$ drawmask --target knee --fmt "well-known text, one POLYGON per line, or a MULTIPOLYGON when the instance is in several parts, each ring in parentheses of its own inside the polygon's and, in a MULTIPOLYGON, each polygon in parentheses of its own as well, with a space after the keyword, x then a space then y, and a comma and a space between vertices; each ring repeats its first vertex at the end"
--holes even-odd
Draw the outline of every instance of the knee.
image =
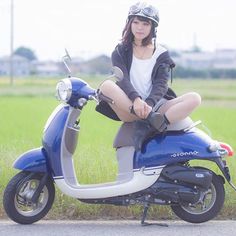
POLYGON ((112 91, 115 86, 117 86, 113 81, 109 80, 105 80, 99 87, 99 90, 104 94, 106 94, 112 91))
POLYGON ((190 92, 189 94, 188 92, 188 100, 194 108, 195 107, 196 107, 200 105, 201 103, 201 97, 198 93, 194 92, 190 92))

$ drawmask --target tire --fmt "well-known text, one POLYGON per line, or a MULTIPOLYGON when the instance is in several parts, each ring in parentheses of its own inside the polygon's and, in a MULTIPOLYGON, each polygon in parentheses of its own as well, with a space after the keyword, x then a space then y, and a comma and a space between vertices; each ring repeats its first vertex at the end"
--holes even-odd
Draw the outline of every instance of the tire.
POLYGON ((191 206, 175 205, 171 206, 173 212, 180 218, 185 221, 192 223, 202 223, 210 220, 217 216, 223 206, 225 197, 225 194, 224 185, 221 177, 216 175, 217 174, 213 173, 212 183, 207 192, 205 195, 206 198, 202 201, 205 203, 205 199, 207 202, 207 193, 210 193, 211 197, 210 201, 208 204, 206 201, 206 207, 207 208, 198 210, 198 206, 202 206, 202 203, 191 206))
POLYGON ((39 196, 36 203, 33 203, 26 199, 31 197, 35 191, 42 177, 42 175, 36 173, 36 174, 30 177, 28 176, 32 173, 28 172, 20 172, 11 179, 6 188, 4 192, 3 200, 3 204, 5 211, 10 219, 18 223, 23 224, 31 224, 43 218, 47 214, 51 207, 54 201, 55 193, 55 188, 53 183, 51 179, 48 180, 39 196))

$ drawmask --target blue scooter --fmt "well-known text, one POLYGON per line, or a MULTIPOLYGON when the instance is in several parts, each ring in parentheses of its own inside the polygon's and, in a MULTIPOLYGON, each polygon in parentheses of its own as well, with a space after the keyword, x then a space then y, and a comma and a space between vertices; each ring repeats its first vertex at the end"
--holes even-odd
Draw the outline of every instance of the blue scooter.
MULTIPOLYGON (((73 157, 77 144, 77 138, 80 130, 79 119, 83 108, 90 100, 111 102, 108 98, 99 96, 96 89, 91 88, 84 80, 70 76, 61 80, 56 87, 57 97, 62 103, 52 113, 45 126, 41 147, 29 151, 21 155, 14 163, 14 168, 22 170, 12 178, 5 189, 3 203, 7 215, 14 221, 21 224, 31 224, 43 218, 48 212, 52 206, 55 194, 55 185, 66 195, 91 204, 110 204, 124 206, 139 204, 145 206, 141 220, 141 225, 147 225, 146 218, 148 209, 151 204, 169 205, 175 214, 184 221, 195 223, 201 223, 213 219, 219 212, 224 204, 225 192, 224 188, 225 178, 235 191, 236 187, 231 182, 230 172, 226 164, 225 157, 233 156, 233 151, 230 146, 212 139, 205 133, 196 127, 198 122, 194 123, 188 118, 178 123, 169 126, 166 132, 162 134, 157 134, 144 142, 141 150, 135 151, 134 146, 117 146, 118 173, 116 181, 108 183, 84 185, 79 184, 74 168, 73 157), (223 174, 219 175, 202 166, 193 167, 189 164, 190 160, 202 160, 215 162, 223 174)), ((116 67, 115 77, 122 79, 122 72, 116 67)))

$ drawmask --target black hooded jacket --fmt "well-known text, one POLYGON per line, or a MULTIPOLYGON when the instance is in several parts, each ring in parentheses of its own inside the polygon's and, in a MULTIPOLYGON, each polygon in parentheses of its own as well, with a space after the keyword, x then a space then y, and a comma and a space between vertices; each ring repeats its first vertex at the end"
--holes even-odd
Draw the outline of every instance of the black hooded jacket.
MULTIPOLYGON (((168 51, 163 51, 165 52, 161 53, 157 59, 151 75, 152 83, 152 89, 149 96, 146 98, 146 102, 153 107, 161 98, 172 99, 176 96, 172 90, 168 86, 168 80, 170 77, 172 68, 176 66, 173 61, 170 57, 168 51)), ((124 75, 124 79, 116 84, 124 91, 131 101, 134 101, 136 97, 141 97, 134 88, 131 83, 129 74, 132 62, 133 54, 133 49, 132 44, 127 46, 120 44, 116 46, 116 47, 112 54, 112 62, 113 66, 117 66, 123 71, 124 75)))
MULTIPOLYGON (((164 51, 164 52, 160 54, 156 61, 151 75, 152 83, 152 87, 151 91, 149 95, 146 99, 147 104, 153 107, 161 98, 165 98, 169 100, 176 97, 175 93, 168 87, 168 81, 171 76, 172 69, 176 66, 173 61, 170 57, 168 51, 164 51)), ((116 83, 126 94, 132 102, 138 97, 141 97, 135 89, 131 83, 129 74, 132 62, 133 54, 133 49, 132 44, 128 45, 118 44, 112 54, 112 65, 120 68, 124 74, 124 79, 116 83)), ((118 120, 119 119, 109 105, 102 101, 96 108, 97 111, 113 119, 118 120)))

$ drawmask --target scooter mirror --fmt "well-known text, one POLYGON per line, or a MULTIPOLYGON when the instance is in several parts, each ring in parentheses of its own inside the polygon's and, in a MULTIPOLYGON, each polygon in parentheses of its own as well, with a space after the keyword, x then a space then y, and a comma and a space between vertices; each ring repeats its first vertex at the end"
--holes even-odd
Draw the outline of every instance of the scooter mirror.
POLYGON ((65 51, 66 55, 64 56, 65 58, 70 60, 71 62, 71 58, 69 53, 67 49, 65 47, 65 51))
POLYGON ((68 77, 71 77, 71 71, 67 63, 68 60, 71 61, 71 58, 66 48, 65 50, 65 54, 66 52, 65 56, 62 57, 62 60, 65 66, 69 73, 68 77))
POLYGON ((119 67, 115 66, 113 67, 112 68, 112 75, 108 77, 110 78, 114 77, 119 81, 123 80, 124 75, 122 71, 119 67))

